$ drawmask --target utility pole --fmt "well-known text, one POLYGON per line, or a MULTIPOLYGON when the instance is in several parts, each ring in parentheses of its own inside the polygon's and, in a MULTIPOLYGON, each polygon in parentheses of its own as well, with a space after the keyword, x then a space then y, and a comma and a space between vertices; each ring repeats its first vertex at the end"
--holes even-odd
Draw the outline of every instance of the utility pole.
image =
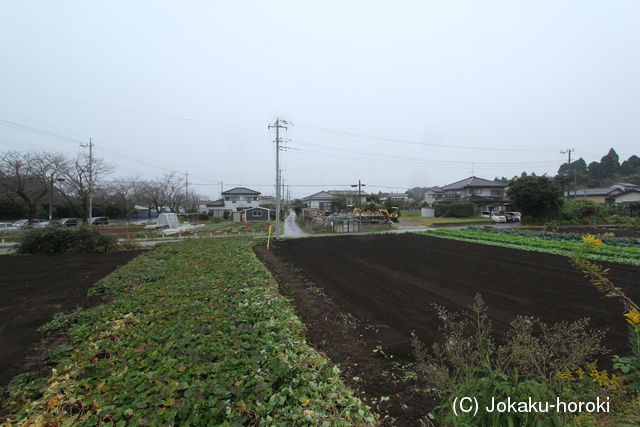
POLYGON ((81 147, 85 148, 89 147, 89 170, 88 191, 89 203, 88 218, 87 223, 91 226, 92 210, 92 202, 93 180, 92 168, 93 160, 92 152, 93 146, 92 139, 90 138, 89 144, 81 144, 81 147))
POLYGON ((358 189, 358 195, 357 206, 359 210, 359 219, 361 223, 361 221, 362 207, 360 206, 361 202, 361 187, 366 186, 366 184, 362 184, 360 179, 358 179, 358 184, 354 184, 350 186, 353 187, 357 187, 358 189))
POLYGON ((219 182, 220 186, 220 197, 222 200, 223 196, 222 194, 223 192, 223 181, 221 181, 219 182))
MULTIPOLYGON (((571 171, 571 153, 575 150, 573 148, 569 149, 561 150, 561 154, 567 154, 568 156, 568 160, 569 174, 571 171)), ((577 180, 575 168, 574 168, 573 172, 574 178, 574 199, 577 195, 577 180)), ((570 193, 568 189, 567 191, 567 195, 571 194, 570 193)))
POLYGON ((185 214, 188 214, 189 194, 189 186, 188 175, 188 171, 185 171, 185 214))
POLYGON ((276 130, 276 137, 275 141, 276 145, 276 186, 276 228, 275 237, 279 239, 280 233, 280 222, 281 196, 280 173, 279 156, 281 139, 280 138, 280 128, 287 129, 289 128, 286 125, 290 124, 286 120, 282 120, 277 118, 273 125, 268 125, 268 129, 275 128, 276 130))

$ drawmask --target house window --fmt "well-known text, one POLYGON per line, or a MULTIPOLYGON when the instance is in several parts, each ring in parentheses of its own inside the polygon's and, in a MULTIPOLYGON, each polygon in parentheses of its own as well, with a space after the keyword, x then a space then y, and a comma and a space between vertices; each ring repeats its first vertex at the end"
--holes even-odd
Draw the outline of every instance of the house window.
POLYGON ((255 211, 252 211, 252 217, 256 218, 259 217, 261 218, 263 215, 262 216, 262 211, 257 210, 253 210, 255 211))
POLYGON ((469 188, 469 193, 472 194, 482 194, 482 188, 469 188))
POLYGON ((227 201, 236 202, 240 200, 240 197, 238 196, 226 196, 225 199, 227 201))
POLYGON ((491 190, 491 195, 497 196, 501 196, 503 195, 503 191, 501 190, 491 190))

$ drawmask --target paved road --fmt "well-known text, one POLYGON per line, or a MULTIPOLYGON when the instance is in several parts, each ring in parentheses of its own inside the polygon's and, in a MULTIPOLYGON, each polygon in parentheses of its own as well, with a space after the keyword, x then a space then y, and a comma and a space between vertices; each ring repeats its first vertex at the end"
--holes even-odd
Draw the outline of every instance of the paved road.
POLYGON ((297 215, 296 215, 295 211, 291 210, 291 213, 286 217, 284 227, 284 232, 281 237, 304 237, 309 235, 309 233, 305 232, 296 222, 297 215))

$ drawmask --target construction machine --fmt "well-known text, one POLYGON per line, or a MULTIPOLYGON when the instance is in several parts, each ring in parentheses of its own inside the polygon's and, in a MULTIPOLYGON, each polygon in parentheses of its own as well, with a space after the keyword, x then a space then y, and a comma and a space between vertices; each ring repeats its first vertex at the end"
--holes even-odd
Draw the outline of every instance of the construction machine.
POLYGON ((399 208, 397 207, 392 207, 390 212, 386 209, 379 209, 379 212, 384 215, 389 221, 394 222, 399 222, 399 208))

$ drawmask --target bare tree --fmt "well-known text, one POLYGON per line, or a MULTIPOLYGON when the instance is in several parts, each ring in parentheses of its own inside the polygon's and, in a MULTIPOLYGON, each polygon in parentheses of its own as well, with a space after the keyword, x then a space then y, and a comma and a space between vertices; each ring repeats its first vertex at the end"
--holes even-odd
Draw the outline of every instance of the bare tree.
POLYGON ((63 176, 65 180, 60 190, 68 201, 76 197, 80 201, 83 218, 87 218, 89 199, 92 193, 96 191, 101 184, 104 177, 112 172, 113 167, 105 162, 103 159, 94 157, 91 159, 89 155, 84 153, 79 153, 75 160, 67 162, 63 170, 63 176))
POLYGON ((169 173, 158 179, 146 181, 143 186, 143 198, 150 209, 155 209, 158 215, 163 208, 167 208, 173 212, 177 212, 182 204, 185 196, 184 191, 185 187, 184 183, 184 179, 175 173, 169 173))
POLYGON ((162 181, 164 188, 167 207, 173 212, 177 213, 182 205, 184 204, 186 196, 185 191, 185 182, 183 177, 175 173, 171 173, 164 176, 162 181))
POLYGON ((16 196, 24 202, 27 208, 27 216, 30 223, 35 219, 38 203, 52 190, 54 176, 62 170, 65 160, 63 155, 43 152, 23 152, 11 151, 0 154, 0 186, 8 193, 16 196))
POLYGON ((128 222, 135 210, 135 202, 142 198, 144 184, 139 177, 132 177, 128 178, 119 178, 112 181, 109 186, 107 194, 112 203, 119 208, 125 218, 128 222))

